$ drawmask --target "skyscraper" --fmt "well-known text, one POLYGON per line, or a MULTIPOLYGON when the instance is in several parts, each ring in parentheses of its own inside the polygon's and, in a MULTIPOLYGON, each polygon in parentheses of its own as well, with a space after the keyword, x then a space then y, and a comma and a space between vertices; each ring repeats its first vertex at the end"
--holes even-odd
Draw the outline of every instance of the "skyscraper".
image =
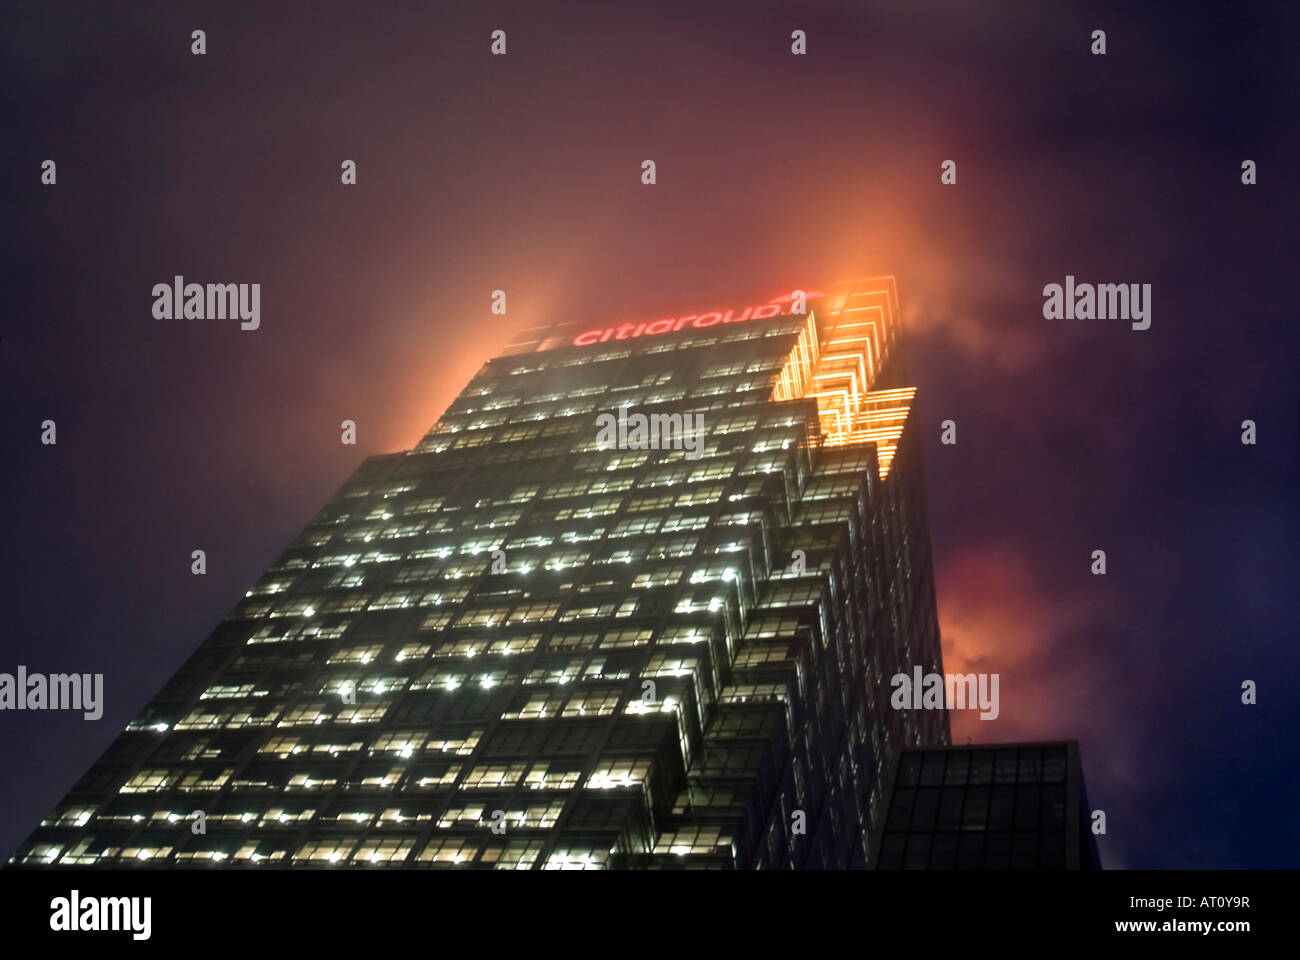
POLYGON ((666 319, 566 324, 526 330, 502 356, 487 362, 412 451, 368 458, 17 852, 11 862, 24 865, 425 866, 510 869, 865 867, 873 821, 896 750, 949 743, 947 712, 891 710, 889 678, 909 671, 942 672, 919 448, 902 363, 895 283, 887 278, 666 319))
POLYGON ((1004 743, 942 748, 905 748, 899 752, 880 825, 872 839, 870 865, 877 869, 943 870, 948 869, 1100 869, 1099 853, 1091 822, 1077 741, 1038 743, 1004 743))

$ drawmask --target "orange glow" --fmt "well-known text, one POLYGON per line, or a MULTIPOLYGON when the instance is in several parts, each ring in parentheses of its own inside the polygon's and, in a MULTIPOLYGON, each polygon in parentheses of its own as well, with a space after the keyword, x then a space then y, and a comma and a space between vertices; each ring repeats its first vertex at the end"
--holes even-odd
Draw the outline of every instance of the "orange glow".
POLYGON ((811 376, 812 368, 818 363, 818 342, 814 316, 810 314, 780 373, 772 395, 773 400, 786 400, 795 399, 803 396, 811 376))
POLYGON ((811 312, 778 377, 772 395, 773 401, 812 397, 817 400, 823 444, 872 443, 876 444, 881 480, 887 476, 915 396, 915 388, 871 390, 898 334, 897 300, 894 279, 890 277, 858 281, 849 292, 830 297, 821 324, 811 312))

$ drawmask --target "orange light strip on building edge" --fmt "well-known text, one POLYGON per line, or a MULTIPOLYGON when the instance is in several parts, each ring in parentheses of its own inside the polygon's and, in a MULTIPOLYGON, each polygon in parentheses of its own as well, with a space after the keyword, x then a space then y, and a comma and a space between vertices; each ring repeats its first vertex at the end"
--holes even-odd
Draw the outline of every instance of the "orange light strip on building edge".
POLYGON ((825 316, 821 334, 811 313, 778 376, 772 394, 772 400, 788 400, 811 397, 817 400, 823 443, 833 446, 872 442, 876 447, 881 480, 886 478, 908 418, 916 390, 912 387, 870 391, 898 334, 892 278, 886 278, 887 287, 873 286, 848 294, 825 316))

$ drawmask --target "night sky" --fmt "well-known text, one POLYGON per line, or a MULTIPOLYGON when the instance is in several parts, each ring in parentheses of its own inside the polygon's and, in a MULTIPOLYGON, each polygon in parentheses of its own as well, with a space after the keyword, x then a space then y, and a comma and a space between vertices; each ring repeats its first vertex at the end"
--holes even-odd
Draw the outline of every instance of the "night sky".
POLYGON ((1296 316, 1297 14, 1295 4, 1070 5, 1026 2, 361 4, 317 3, 8 3, 0 14, 2 282, 0 409, 3 499, 0 671, 104 673, 106 708, 97 723, 70 712, 0 712, 0 856, 7 857, 367 455, 409 449, 475 371, 525 325, 580 318, 602 325, 748 303, 843 278, 896 275, 923 450, 946 670, 1000 673, 1001 718, 954 715, 953 740, 1079 739, 1091 806, 1107 811, 1106 867, 1298 867, 1297 782, 1300 413, 1296 316), (236 320, 155 320, 151 287, 179 274, 195 282, 261 283, 261 329, 244 333, 236 320), (1081 282, 1152 284, 1151 329, 1134 332, 1125 320, 1044 320, 1042 288, 1071 274, 1081 282), (357 421, 358 446, 338 442, 342 419, 357 421), (507 56, 489 55, 492 30, 507 31, 507 56), (508 316, 489 313, 492 290, 507 291, 508 316), (791 30, 807 31, 807 56, 791 55, 791 30), (207 550, 208 575, 190 574, 194 548, 207 550), (1090 574, 1092 550, 1107 551, 1108 575, 1090 574), (40 444, 42 420, 57 421, 57 446, 40 444), (206 30, 207 54, 191 55, 191 30, 206 30), (1092 30, 1106 30, 1107 55, 1090 54, 1092 30), (944 419, 957 422, 957 445, 939 444, 944 419), (342 161, 357 161, 357 185, 340 184, 342 161), (1258 704, 1241 704, 1242 681, 1258 682, 1258 704), (1242 420, 1257 422, 1258 444, 1241 444, 1242 420), (57 184, 41 184, 43 160, 57 161, 57 184), (641 184, 643 160, 657 162, 657 184, 641 184), (957 161, 957 184, 939 183, 946 159, 957 161), (1240 182, 1245 159, 1257 162, 1258 184, 1240 182))

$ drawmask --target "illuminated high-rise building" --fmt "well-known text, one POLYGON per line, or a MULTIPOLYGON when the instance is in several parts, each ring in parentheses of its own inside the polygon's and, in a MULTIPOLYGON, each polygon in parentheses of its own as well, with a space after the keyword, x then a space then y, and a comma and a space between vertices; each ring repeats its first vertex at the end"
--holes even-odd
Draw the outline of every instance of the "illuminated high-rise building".
POLYGON ((325 866, 529 869, 865 867, 888 772, 899 748, 949 743, 947 712, 890 708, 892 675, 942 671, 918 438, 902 364, 895 285, 887 278, 666 319, 567 324, 525 331, 501 357, 488 361, 412 451, 368 458, 15 854, 17 865, 325 866))

